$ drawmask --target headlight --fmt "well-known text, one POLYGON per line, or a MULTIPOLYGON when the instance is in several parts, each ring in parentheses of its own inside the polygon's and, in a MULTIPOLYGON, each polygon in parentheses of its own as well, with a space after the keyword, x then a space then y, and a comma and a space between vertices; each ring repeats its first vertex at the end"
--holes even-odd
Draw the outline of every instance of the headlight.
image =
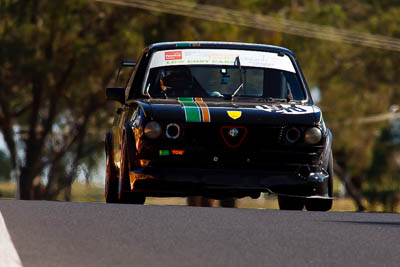
POLYGON ((305 137, 304 135, 305 141, 306 143, 314 145, 321 141, 322 137, 322 133, 320 129, 316 127, 314 127, 307 129, 305 132, 305 137))
POLYGON ((151 139, 157 139, 159 136, 160 138, 161 132, 162 132, 161 127, 159 123, 155 121, 150 121, 145 125, 144 132, 145 136, 151 139))

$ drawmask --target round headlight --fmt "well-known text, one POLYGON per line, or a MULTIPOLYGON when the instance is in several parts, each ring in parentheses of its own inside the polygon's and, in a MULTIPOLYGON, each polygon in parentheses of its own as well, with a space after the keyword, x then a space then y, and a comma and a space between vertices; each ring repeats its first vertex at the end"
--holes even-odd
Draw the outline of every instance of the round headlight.
POLYGON ((321 141, 322 137, 322 133, 320 129, 316 127, 311 127, 313 128, 308 128, 305 132, 305 137, 304 135, 305 141, 306 143, 311 144, 316 144, 321 141))
POLYGON ((147 137, 151 139, 157 139, 159 136, 160 138, 161 132, 162 132, 161 127, 159 123, 155 121, 151 121, 146 124, 144 129, 144 133, 146 136, 147 137))

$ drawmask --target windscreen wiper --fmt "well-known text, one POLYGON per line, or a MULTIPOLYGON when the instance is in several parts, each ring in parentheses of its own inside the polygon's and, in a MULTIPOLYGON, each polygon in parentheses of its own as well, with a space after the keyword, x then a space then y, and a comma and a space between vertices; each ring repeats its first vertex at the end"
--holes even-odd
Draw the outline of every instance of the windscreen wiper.
POLYGON ((268 97, 264 99, 270 102, 288 102, 288 100, 283 98, 278 98, 268 97))
POLYGON ((239 56, 238 55, 235 59, 234 66, 237 66, 239 70, 240 74, 240 84, 236 90, 232 93, 231 98, 232 99, 233 99, 235 95, 239 92, 240 89, 244 87, 244 83, 243 74, 240 62, 239 56))

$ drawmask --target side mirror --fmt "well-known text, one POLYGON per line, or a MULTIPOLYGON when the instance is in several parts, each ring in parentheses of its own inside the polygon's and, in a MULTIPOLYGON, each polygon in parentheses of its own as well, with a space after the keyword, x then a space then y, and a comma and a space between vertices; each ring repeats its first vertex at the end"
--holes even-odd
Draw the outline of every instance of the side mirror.
POLYGON ((123 87, 110 87, 106 88, 106 100, 118 101, 119 102, 122 104, 126 103, 125 102, 125 88, 123 87))

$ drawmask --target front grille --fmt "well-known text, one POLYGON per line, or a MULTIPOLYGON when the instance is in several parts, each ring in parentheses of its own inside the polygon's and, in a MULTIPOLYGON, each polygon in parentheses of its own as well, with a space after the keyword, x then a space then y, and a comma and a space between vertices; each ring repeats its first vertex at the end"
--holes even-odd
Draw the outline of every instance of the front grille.
MULTIPOLYGON (((202 124, 189 124, 185 126, 185 144, 189 146, 199 146, 224 149, 222 148, 228 148, 222 137, 219 129, 224 126, 236 126, 233 124, 228 124, 224 125, 220 124, 204 123, 202 124)), ((284 126, 270 126, 240 125, 236 125, 246 127, 247 131, 247 135, 240 146, 240 147, 250 149, 248 148, 272 147, 281 144, 283 140, 284 126)))
POLYGON ((283 144, 283 135, 284 127, 280 126, 274 126, 256 127, 252 126, 254 127, 250 127, 249 132, 248 138, 246 144, 247 145, 254 147, 272 147, 283 144))
POLYGON ((269 126, 239 125, 247 127, 247 135, 239 147, 233 148, 228 146, 221 136, 220 128, 223 126, 235 126, 233 125, 224 125, 208 123, 201 124, 186 124, 184 131, 184 138, 170 143, 168 142, 161 146, 166 149, 171 148, 185 149, 185 154, 181 157, 179 156, 170 158, 164 157, 160 157, 158 162, 153 163, 158 166, 170 166, 196 168, 208 168, 253 169, 277 171, 297 171, 300 165, 309 165, 313 170, 319 163, 319 159, 323 150, 323 146, 311 146, 303 144, 288 144, 284 139, 285 128, 282 126, 269 126), (216 156, 218 161, 213 161, 216 156))

